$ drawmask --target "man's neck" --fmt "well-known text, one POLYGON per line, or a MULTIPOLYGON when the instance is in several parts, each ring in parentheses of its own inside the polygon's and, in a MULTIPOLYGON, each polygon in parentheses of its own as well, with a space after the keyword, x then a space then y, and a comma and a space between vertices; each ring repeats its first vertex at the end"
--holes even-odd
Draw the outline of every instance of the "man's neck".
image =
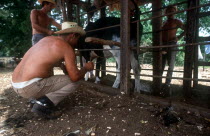
POLYGON ((71 43, 70 43, 68 38, 66 37, 68 36, 57 36, 66 42, 73 48, 74 48, 71 43))
POLYGON ((49 12, 46 10, 47 9, 43 7, 41 10, 43 13, 47 14, 49 12))

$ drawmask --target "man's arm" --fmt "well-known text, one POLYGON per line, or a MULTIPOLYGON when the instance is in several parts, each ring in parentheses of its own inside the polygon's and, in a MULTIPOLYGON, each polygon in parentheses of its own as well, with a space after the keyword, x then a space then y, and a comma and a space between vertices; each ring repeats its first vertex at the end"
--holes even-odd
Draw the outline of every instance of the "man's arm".
POLYGON ((177 37, 177 41, 180 40, 184 35, 185 37, 186 32, 185 29, 185 25, 179 20, 177 20, 177 24, 178 28, 180 28, 185 31, 183 32, 178 36, 177 37))
POLYGON ((79 70, 76 65, 75 62, 76 57, 73 48, 68 45, 67 45, 65 50, 64 53, 64 58, 66 69, 71 80, 76 82, 77 81, 78 81, 83 78, 87 71, 92 71, 94 67, 93 63, 91 62, 86 63, 83 68, 82 68, 79 70))
POLYGON ((39 14, 37 10, 32 10, 30 16, 32 27, 34 29, 41 32, 45 33, 49 35, 52 35, 54 32, 46 28, 43 28, 43 27, 39 25, 38 20, 38 14, 39 14))
POLYGON ((51 21, 52 25, 53 25, 57 27, 57 28, 61 30, 61 25, 55 21, 55 20, 51 18, 52 19, 52 23, 51 21))

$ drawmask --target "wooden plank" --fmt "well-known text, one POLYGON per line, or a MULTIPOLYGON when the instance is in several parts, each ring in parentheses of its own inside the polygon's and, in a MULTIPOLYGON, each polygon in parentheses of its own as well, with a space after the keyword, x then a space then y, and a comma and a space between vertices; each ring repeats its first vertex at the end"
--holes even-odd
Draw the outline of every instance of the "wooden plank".
POLYGON ((120 90, 118 89, 113 88, 105 85, 92 83, 90 82, 81 80, 81 81, 78 82, 82 85, 89 86, 93 89, 91 90, 95 90, 101 93, 104 93, 112 96, 119 95, 120 94, 120 90))
POLYGON ((163 106, 171 106, 173 107, 175 111, 183 111, 183 109, 187 111, 190 111, 192 113, 199 114, 204 117, 209 118, 210 118, 210 109, 200 107, 188 104, 182 102, 178 102, 165 99, 152 96, 149 96, 141 94, 135 94, 136 97, 139 97, 139 99, 147 100, 150 103, 159 104, 163 106))
POLYGON ((206 11, 208 12, 203 12, 199 13, 198 17, 200 18, 203 17, 210 16, 210 11, 206 11))
POLYGON ((125 92, 126 94, 130 95, 130 51, 129 47, 130 43, 130 15, 129 4, 129 0, 120 0, 121 4, 121 12, 120 33, 122 46, 121 49, 121 61, 120 70, 121 72, 120 77, 121 81, 120 86, 120 90, 121 92, 125 92))
POLYGON ((210 66, 210 62, 198 61, 198 65, 201 66, 210 66))
POLYGON ((199 37, 198 40, 200 42, 206 41, 210 41, 210 37, 199 37))
MULTIPOLYGON (((159 46, 163 43, 161 43, 162 40, 161 33, 160 29, 161 31, 162 22, 162 18, 153 18, 152 21, 152 25, 153 29, 152 31, 156 33, 152 33, 153 46, 159 46)), ((162 55, 160 49, 161 48, 156 48, 158 49, 154 49, 153 56, 153 75, 156 76, 163 76, 161 75, 162 63, 162 55)), ((159 78, 153 77, 153 95, 160 95, 162 80, 163 79, 159 78)), ((160 10, 158 11, 155 10, 161 8, 162 5, 162 1, 160 0, 153 0, 152 7, 153 10, 157 12, 152 12, 152 15, 153 17, 161 15, 163 13, 160 10)))
MULTIPOLYGON (((153 96, 144 95, 144 94, 135 93, 136 98, 138 99, 142 99, 147 101, 148 103, 153 104, 158 104, 162 106, 171 106, 173 107, 175 111, 183 111, 183 109, 192 113, 200 114, 202 116, 208 118, 210 118, 210 109, 208 109, 192 105, 191 105, 184 103, 180 102, 172 101, 165 99, 153 96)), ((107 94, 111 96, 121 95, 119 94, 121 94, 119 89, 116 89, 105 85, 97 84, 86 81, 78 81, 80 82, 80 86, 82 86, 82 88, 86 87, 87 89, 86 91, 93 94, 103 97, 107 94)))

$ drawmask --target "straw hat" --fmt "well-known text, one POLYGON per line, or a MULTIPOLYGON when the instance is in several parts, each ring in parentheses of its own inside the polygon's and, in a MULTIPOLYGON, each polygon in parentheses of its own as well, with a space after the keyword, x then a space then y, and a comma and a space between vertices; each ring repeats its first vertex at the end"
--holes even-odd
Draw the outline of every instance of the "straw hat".
POLYGON ((43 1, 46 1, 54 4, 55 6, 56 4, 55 0, 38 0, 38 1, 41 5, 43 1))
POLYGON ((83 29, 82 27, 78 26, 79 25, 75 22, 63 22, 62 25, 62 30, 55 32, 55 34, 59 34, 72 33, 77 33, 81 35, 85 35, 86 33, 83 29))

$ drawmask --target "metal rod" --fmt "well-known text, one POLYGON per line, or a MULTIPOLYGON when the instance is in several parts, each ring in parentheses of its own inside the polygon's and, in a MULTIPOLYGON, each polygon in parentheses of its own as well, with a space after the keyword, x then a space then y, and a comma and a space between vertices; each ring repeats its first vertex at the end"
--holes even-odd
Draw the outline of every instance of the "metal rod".
POLYGON ((89 51, 100 50, 104 51, 103 50, 105 51, 114 50, 120 50, 120 48, 118 49, 80 49, 77 51, 89 51))
POLYGON ((97 29, 86 31, 86 33, 98 31, 110 28, 116 27, 120 27, 120 24, 116 25, 110 26, 109 27, 105 27, 97 29))
MULTIPOLYGON (((201 45, 205 45, 210 44, 210 42, 203 42, 199 43, 191 43, 187 44, 175 45, 170 45, 156 46, 152 46, 142 47, 138 47, 141 49, 151 49, 164 48, 180 47, 189 46, 201 45)), ((136 49, 136 47, 131 47, 131 49, 136 49)))
MULTIPOLYGON (((153 69, 141 69, 142 72, 142 70, 149 71, 153 71, 153 69)), ((183 73, 185 71, 173 71, 171 72, 183 73)), ((107 67, 116 68, 116 66, 105 66, 107 67)), ((165 70, 163 71, 167 71, 169 70, 165 70)))
MULTIPOLYGON (((210 42, 203 42, 199 43, 194 43, 186 44, 176 45, 178 44, 174 45, 170 45, 158 46, 150 46, 144 47, 140 46, 139 49, 150 49, 165 48, 180 47, 190 46, 201 45, 205 45, 210 44, 210 42)), ((77 50, 80 51, 87 51, 102 50, 120 50, 120 48, 118 49, 87 49, 77 50)), ((137 47, 129 47, 133 50, 137 49, 137 47)), ((185 51, 183 50, 177 50, 180 51, 185 51)), ((175 50, 173 51, 178 51, 176 50, 175 50)))
POLYGON ((141 15, 149 13, 158 11, 162 9, 164 9, 170 6, 182 5, 183 4, 187 3, 187 1, 182 1, 184 2, 176 3, 171 5, 165 6, 164 7, 153 10, 141 13, 141 15))
MULTIPOLYGON (((204 79, 190 78, 186 78, 172 77, 170 78, 166 76, 157 76, 142 74, 137 74, 129 73, 132 75, 140 76, 145 77, 149 77, 164 78, 174 79, 181 80, 188 80, 195 81, 206 82, 210 82, 210 80, 208 79, 204 79)), ((119 72, 113 71, 103 70, 95 69, 93 70, 100 71, 104 71, 112 73, 121 73, 119 72)))
POLYGON ((189 9, 181 10, 171 13, 158 16, 151 17, 146 19, 143 19, 131 22, 133 23, 138 22, 136 21, 141 22, 146 21, 156 18, 164 17, 165 16, 172 15, 180 13, 191 10, 203 7, 210 6, 210 3, 206 3, 208 4, 202 4, 202 5, 190 8, 189 9))

